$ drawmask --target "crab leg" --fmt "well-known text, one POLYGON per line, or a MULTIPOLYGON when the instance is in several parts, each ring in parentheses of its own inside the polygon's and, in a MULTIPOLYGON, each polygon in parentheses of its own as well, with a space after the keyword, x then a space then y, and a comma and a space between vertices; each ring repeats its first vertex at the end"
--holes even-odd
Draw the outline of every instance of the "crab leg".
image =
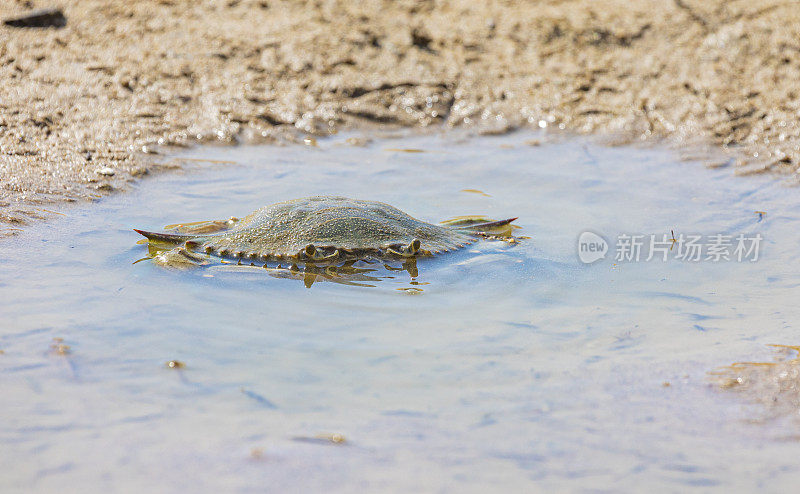
POLYGON ((186 234, 164 233, 142 231, 144 230, 133 229, 138 233, 144 236, 150 240, 152 240, 170 243, 178 244, 197 239, 198 235, 186 234))
POLYGON ((458 230, 479 231, 483 231, 508 225, 517 219, 517 217, 503 220, 487 222, 480 223, 472 225, 468 225, 455 227, 450 227, 458 230))

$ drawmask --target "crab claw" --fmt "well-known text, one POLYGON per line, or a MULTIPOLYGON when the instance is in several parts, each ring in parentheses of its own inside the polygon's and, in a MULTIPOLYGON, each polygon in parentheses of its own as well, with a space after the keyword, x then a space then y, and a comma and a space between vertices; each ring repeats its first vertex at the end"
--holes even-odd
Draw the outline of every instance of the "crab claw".
POLYGON ((412 257, 419 253, 421 247, 421 243, 419 239, 414 239, 409 245, 402 247, 398 250, 391 247, 386 248, 388 253, 402 257, 412 257))

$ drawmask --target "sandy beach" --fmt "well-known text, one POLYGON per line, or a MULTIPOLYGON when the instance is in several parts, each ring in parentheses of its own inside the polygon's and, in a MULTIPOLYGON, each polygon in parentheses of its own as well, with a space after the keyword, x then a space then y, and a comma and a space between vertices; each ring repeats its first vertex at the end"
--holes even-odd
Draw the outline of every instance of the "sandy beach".
POLYGON ((5 233, 46 215, 46 204, 93 199, 120 189, 152 170, 171 149, 203 143, 271 142, 368 126, 468 126, 484 133, 500 133, 524 126, 612 136, 616 142, 668 140, 679 145, 710 144, 733 154, 739 172, 795 172, 800 164, 800 8, 785 2, 611 1, 532 2, 521 5, 498 2, 362 2, 243 0, 196 2, 174 0, 41 2, 16 0, 0 4, 0 9, 0 114, 0 219, 5 233), (20 27, 20 18, 42 8, 60 9, 63 27, 20 27))

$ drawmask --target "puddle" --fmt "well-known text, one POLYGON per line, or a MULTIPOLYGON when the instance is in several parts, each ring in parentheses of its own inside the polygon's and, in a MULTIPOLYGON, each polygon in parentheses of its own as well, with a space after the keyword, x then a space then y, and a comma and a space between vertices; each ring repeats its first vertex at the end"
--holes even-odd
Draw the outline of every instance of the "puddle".
POLYGON ((193 171, 156 177, 140 183, 136 192, 75 209, 0 244, 0 384, 4 393, 0 415, 0 490, 118 489, 137 491, 248 492, 269 486, 277 491, 476 491, 519 491, 521 486, 580 489, 625 488, 657 484, 676 490, 691 486, 754 489, 763 484, 790 487, 799 479, 795 422, 748 423, 759 410, 709 384, 707 371, 736 360, 770 359, 770 344, 799 344, 793 322, 800 318, 797 251, 800 212, 797 190, 783 187, 770 177, 734 178, 729 169, 706 169, 663 150, 600 147, 580 139, 551 143, 531 133, 466 139, 435 135, 347 142, 347 135, 317 142, 316 146, 209 148, 187 151, 193 171), (199 270, 170 271, 140 260, 148 251, 132 228, 157 229, 169 224, 240 217, 268 203, 311 195, 340 195, 386 202, 431 223, 463 215, 519 216, 517 234, 531 237, 514 245, 488 241, 438 258, 418 260, 415 267, 373 265, 358 285, 306 281, 306 275, 275 277, 262 268, 220 264, 199 270), (673 237, 730 235, 732 261, 677 261, 673 237), (651 261, 614 261, 624 234, 661 241, 651 261), (579 260, 577 241, 585 231, 608 243, 605 258, 588 265, 579 260), (761 237, 757 262, 735 260, 736 236, 761 237))

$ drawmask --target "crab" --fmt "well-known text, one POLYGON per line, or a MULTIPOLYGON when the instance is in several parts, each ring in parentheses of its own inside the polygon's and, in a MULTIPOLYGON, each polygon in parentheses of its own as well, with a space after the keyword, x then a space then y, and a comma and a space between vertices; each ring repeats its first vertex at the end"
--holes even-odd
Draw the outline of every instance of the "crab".
POLYGON ((156 253, 155 260, 160 264, 177 267, 201 264, 210 257, 253 263, 286 262, 292 265, 321 266, 364 259, 407 260, 421 256, 432 256, 465 247, 483 237, 502 238, 510 235, 514 218, 496 221, 474 216, 459 217, 436 225, 418 220, 398 209, 385 203, 330 196, 317 196, 276 203, 262 208, 241 219, 233 217, 227 220, 171 225, 168 232, 135 231, 146 237, 156 253))

